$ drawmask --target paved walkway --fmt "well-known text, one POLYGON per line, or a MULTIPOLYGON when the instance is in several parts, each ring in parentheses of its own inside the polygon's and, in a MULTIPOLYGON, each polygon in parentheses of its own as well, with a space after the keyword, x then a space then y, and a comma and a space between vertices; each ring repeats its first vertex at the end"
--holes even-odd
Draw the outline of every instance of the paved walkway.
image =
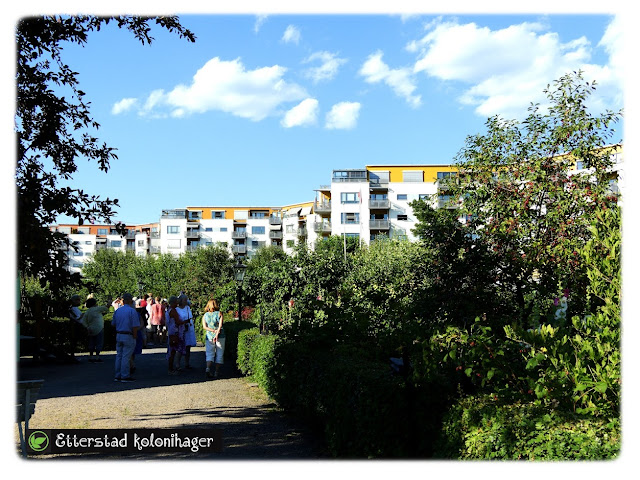
MULTIPOLYGON (((213 427, 223 429, 223 451, 209 457, 233 459, 316 459, 327 458, 324 449, 316 435, 298 422, 276 409, 276 405, 254 384, 239 375, 232 364, 223 365, 221 379, 207 380, 204 374, 204 347, 192 348, 191 358, 192 370, 185 370, 174 376, 168 376, 164 349, 145 348, 142 355, 136 356, 135 382, 129 383, 113 382, 114 352, 103 352, 104 363, 89 363, 86 356, 79 356, 81 364, 34 364, 31 359, 21 359, 17 379, 44 379, 35 412, 30 421, 30 428, 130 428, 213 427)), ((190 456, 161 454, 162 458, 181 458, 190 456)), ((200 454, 190 458, 201 459, 206 457, 200 454)), ((18 443, 17 426, 14 434, 18 443)))

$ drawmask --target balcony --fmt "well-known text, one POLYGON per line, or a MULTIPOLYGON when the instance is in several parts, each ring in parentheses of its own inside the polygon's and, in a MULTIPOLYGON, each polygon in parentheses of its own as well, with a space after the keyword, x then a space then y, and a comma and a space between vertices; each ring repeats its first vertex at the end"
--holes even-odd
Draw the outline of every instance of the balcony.
POLYGON ((125 236, 125 238, 130 239, 135 239, 136 233, 138 233, 139 232, 128 230, 125 236))
POLYGON ((269 234, 269 238, 272 239, 282 239, 283 237, 283 232, 281 231, 270 231, 269 234))
POLYGON ((245 239, 247 238, 247 234, 246 231, 233 231, 231 234, 231 238, 234 239, 245 239))
POLYGON ((247 246, 245 245, 233 245, 232 248, 232 252, 235 254, 246 254, 247 250, 247 246))
POLYGON ((105 249, 107 248, 107 244, 105 243, 96 243, 95 246, 96 251, 99 250, 105 249))
POLYGON ((150 234, 150 238, 155 239, 159 239, 160 237, 160 233, 158 232, 151 232, 150 234))
POLYGON ((269 221, 270 225, 281 225, 282 223, 282 218, 280 217, 275 217, 271 216, 273 217, 269 217, 269 221))
POLYGON ((184 235, 186 239, 199 239, 201 235, 200 232, 192 230, 187 230, 184 235))
POLYGON ((370 198, 369 203, 369 208, 372 209, 389 209, 390 207, 390 201, 387 199, 381 199, 371 200, 370 198))
POLYGON ((200 245, 196 244, 185 245, 185 251, 190 252, 192 252, 198 249, 200 245))
POLYGON ((369 226, 370 230, 389 230, 389 220, 385 219, 375 219, 369 221, 369 226))
POLYGON ((315 222, 313 225, 314 232, 319 233, 331 233, 331 228, 332 230, 331 223, 329 222, 315 222))
POLYGON ((307 235, 307 231, 306 227, 301 227, 297 229, 297 235, 300 237, 306 237, 307 235))
POLYGON ((161 253, 161 248, 157 246, 150 246, 149 249, 149 253, 153 254, 157 254, 161 253))
POLYGON ((187 216, 187 210, 183 209, 180 209, 176 210, 163 210, 160 218, 175 219, 185 219, 187 216))
POLYGON ((126 250, 129 251, 135 251, 135 244, 127 244, 126 246, 126 250))
POLYGON ((314 212, 318 214, 329 213, 331 213, 331 203, 330 201, 327 201, 323 202, 314 202, 314 212))

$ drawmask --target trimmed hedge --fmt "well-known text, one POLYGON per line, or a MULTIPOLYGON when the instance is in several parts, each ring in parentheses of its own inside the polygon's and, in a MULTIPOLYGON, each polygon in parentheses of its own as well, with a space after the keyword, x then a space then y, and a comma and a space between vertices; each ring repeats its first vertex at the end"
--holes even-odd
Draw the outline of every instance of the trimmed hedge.
POLYGON ((240 370, 252 375, 258 384, 283 408, 296 413, 318 426, 322 426, 329 451, 335 456, 351 458, 376 457, 405 457, 412 451, 411 440, 412 420, 408 407, 407 388, 402 377, 392 376, 388 364, 360 358, 357 354, 350 354, 344 347, 338 348, 301 341, 286 340, 273 335, 260 335, 256 330, 242 332, 239 337, 238 356, 238 366, 240 370))
POLYGON ((580 460, 594 460, 613 459, 618 455, 620 448, 621 427, 619 419, 602 419, 555 411, 536 406, 530 403, 502 405, 488 397, 465 397, 452 406, 445 419, 435 456, 442 458, 475 459, 580 460))

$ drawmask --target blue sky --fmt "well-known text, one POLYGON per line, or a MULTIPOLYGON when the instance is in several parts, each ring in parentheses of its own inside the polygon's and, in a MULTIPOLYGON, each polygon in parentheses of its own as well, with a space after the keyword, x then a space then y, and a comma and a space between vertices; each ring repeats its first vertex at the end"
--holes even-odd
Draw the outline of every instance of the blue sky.
POLYGON ((544 102, 543 87, 568 71, 583 68, 586 78, 601 84, 592 102, 595 111, 622 108, 620 21, 615 15, 468 14, 388 15, 368 14, 180 15, 181 23, 198 37, 194 44, 156 28, 154 44, 142 46, 129 33, 110 26, 90 35, 85 47, 70 45, 65 50, 65 61, 79 73, 80 86, 92 103, 92 115, 101 125, 97 135, 118 151, 107 175, 82 160, 71 184, 85 191, 120 200, 116 220, 131 223, 157 222, 162 209, 210 205, 277 206, 314 199, 313 189, 329 182, 333 168, 358 168, 372 164, 451 163, 468 135, 483 132, 485 119, 497 113, 507 118, 521 118, 532 101, 544 102))

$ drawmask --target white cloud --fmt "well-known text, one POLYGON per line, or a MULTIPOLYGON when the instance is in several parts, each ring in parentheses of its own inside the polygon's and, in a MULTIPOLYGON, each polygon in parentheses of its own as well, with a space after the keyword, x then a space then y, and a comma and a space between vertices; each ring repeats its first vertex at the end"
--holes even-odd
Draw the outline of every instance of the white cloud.
POLYGON ((286 29, 281 40, 285 43, 295 43, 296 45, 299 43, 301 36, 299 29, 293 25, 289 25, 286 29))
POLYGON ((217 110, 254 121, 260 121, 268 116, 277 114, 285 103, 296 102, 309 96, 302 86, 284 80, 285 68, 277 65, 247 70, 240 60, 225 61, 215 56, 196 72, 190 85, 179 85, 169 92, 158 90, 151 93, 140 113, 141 115, 183 117, 191 114, 217 110))
POLYGON ((135 98, 125 98, 113 105, 111 113, 115 115, 131 110, 137 103, 139 101, 135 98))
POLYGON ((341 102, 334 105, 331 110, 326 116, 326 123, 325 127, 328 129, 351 129, 355 128, 359 115, 361 104, 357 102, 341 102))
POLYGON ((412 95, 417 87, 415 83, 415 79, 412 70, 407 68, 391 69, 382 60, 383 53, 380 51, 370 55, 361 68, 359 74, 365 77, 365 81, 369 83, 377 83, 382 82, 386 84, 399 96, 405 99, 411 107, 416 108, 421 105, 421 95, 412 95))
MULTIPOLYGON (((427 27, 427 34, 422 38, 407 44, 407 51, 419 53, 413 72, 423 72, 430 76, 446 81, 462 82, 470 85, 459 98, 460 103, 475 107, 476 113, 483 116, 498 114, 511 118, 523 115, 531 102, 545 102, 543 91, 546 86, 570 71, 582 69, 585 73, 585 79, 616 83, 612 77, 620 78, 620 73, 612 71, 612 67, 591 65, 592 44, 583 36, 563 43, 556 33, 548 31, 547 27, 539 23, 523 23, 498 30, 494 30, 471 23, 461 25, 456 22, 439 19, 427 27)), ((610 54, 612 64, 616 61, 620 43, 616 25, 612 25, 600 43, 610 54)))
POLYGON ((260 14, 262 15, 257 15, 256 20, 254 26, 254 33, 258 33, 262 25, 264 24, 268 17, 268 15, 264 14, 260 14))
POLYGON ((296 126, 302 126, 315 125, 317 122, 318 107, 319 103, 318 100, 311 98, 307 98, 291 109, 285 114, 281 122, 281 125, 286 128, 290 128, 296 126))
POLYGON ((321 62, 320 66, 307 69, 304 73, 306 77, 313 79, 314 84, 324 80, 330 80, 336 77, 339 67, 348 61, 346 59, 338 58, 336 53, 332 53, 324 51, 314 53, 305 59, 302 63, 309 63, 317 61, 321 62))

